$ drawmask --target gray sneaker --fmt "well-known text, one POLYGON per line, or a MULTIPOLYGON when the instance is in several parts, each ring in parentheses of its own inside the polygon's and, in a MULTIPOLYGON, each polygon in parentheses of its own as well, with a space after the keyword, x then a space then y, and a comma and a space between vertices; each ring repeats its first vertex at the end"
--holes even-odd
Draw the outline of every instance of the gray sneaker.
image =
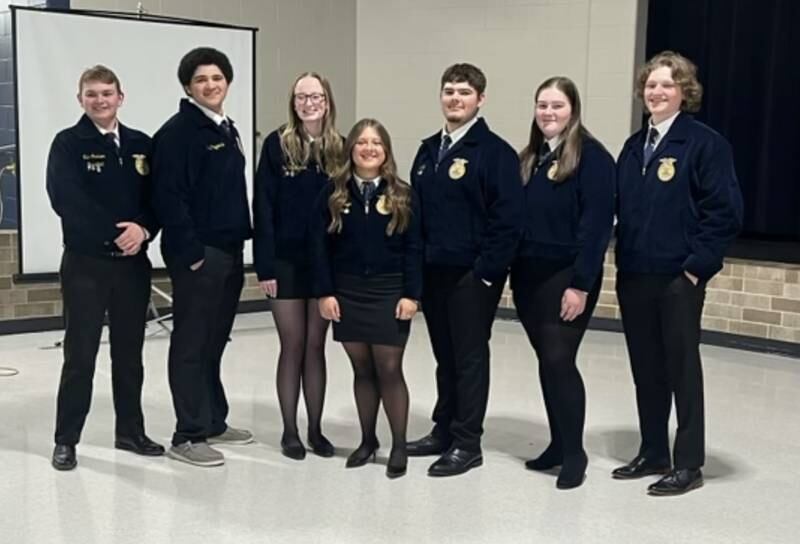
POLYGON ((171 447, 166 453, 167 457, 190 464, 197 466, 208 467, 224 465, 224 457, 222 453, 213 449, 204 442, 193 443, 187 442, 171 447))
POLYGON ((238 429, 228 426, 224 432, 218 435, 206 438, 209 444, 245 445, 253 442, 254 440, 252 433, 248 430, 238 429))

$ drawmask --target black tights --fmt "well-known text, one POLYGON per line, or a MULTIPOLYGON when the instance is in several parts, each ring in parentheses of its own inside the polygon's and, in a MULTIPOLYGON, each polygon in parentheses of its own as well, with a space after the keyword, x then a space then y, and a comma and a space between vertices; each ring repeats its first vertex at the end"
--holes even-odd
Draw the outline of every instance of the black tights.
POLYGON ((354 372, 354 394, 362 432, 362 445, 374 445, 378 443, 375 432, 378 408, 382 399, 391 430, 393 443, 392 449, 405 450, 409 405, 409 394, 402 370, 403 347, 384 345, 375 345, 353 342, 344 342, 343 346, 352 364, 354 372))
POLYGON ((277 369, 277 392, 283 420, 284 438, 287 442, 299 441, 297 422, 297 412, 301 383, 308 417, 308 433, 311 440, 321 437, 321 418, 323 410, 326 382, 325 340, 328 322, 320 316, 316 299, 286 299, 271 301, 272 311, 280 339, 280 352, 277 369))

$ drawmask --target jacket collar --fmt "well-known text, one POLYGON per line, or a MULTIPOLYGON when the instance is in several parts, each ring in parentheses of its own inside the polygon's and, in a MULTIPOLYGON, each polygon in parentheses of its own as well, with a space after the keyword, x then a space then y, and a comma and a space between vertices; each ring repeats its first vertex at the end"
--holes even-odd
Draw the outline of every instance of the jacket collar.
MULTIPOLYGON (((488 125, 482 116, 475 123, 464 136, 449 149, 446 156, 451 154, 464 146, 473 146, 483 141, 490 132, 488 125)), ((438 132, 423 140, 423 144, 425 145, 434 161, 435 161, 438 155, 438 151, 441 143, 442 132, 440 129, 438 132)))

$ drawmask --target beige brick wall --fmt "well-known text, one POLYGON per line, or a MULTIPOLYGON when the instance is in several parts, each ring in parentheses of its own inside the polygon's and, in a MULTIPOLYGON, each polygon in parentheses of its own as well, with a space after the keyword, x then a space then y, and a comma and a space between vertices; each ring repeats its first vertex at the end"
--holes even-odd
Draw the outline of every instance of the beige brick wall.
MULTIPOLYGON (((737 259, 727 259, 721 272, 710 281, 707 288, 702 324, 704 330, 721 332, 772 340, 800 343, 800 266, 766 262, 753 262, 737 259)), ((601 292, 594 316, 604 318, 619 319, 620 315, 615 290, 616 269, 613 263, 613 251, 609 249, 604 266, 604 277, 601 292)), ((501 301, 502 307, 513 308, 508 290, 501 301)))
MULTIPOLYGON (((55 282, 18 283, 14 281, 13 276, 18 273, 17 251, 17 232, 9 230, 0 231, 0 321, 27 318, 55 317, 62 315, 63 309, 59 284, 55 282)), ((255 274, 246 274, 246 281, 240 301, 264 300, 257 282, 255 274)), ((168 293, 172 293, 169 278, 156 278, 153 284, 168 293)), ((168 306, 168 302, 157 296, 153 299, 158 307, 168 306)))
MULTIPOLYGON (((703 329, 758 338, 800 343, 800 265, 789 265, 728 259, 722 271, 709 283, 702 322, 703 329)), ((63 311, 58 283, 15 283, 12 277, 17 271, 17 236, 15 231, 0 231, 0 320, 60 316, 63 311)), ((613 252, 609 251, 606 257, 602 290, 594 316, 615 319, 620 318, 615 289, 615 268, 613 264, 613 252)), ((264 300, 253 273, 246 275, 246 281, 241 301, 264 300)), ((172 290, 168 278, 156 278, 153 284, 168 293, 172 290)), ((501 308, 514 308, 508 288, 501 299, 501 308)), ((156 296, 155 300, 157 307, 166 305, 165 301, 156 296)))

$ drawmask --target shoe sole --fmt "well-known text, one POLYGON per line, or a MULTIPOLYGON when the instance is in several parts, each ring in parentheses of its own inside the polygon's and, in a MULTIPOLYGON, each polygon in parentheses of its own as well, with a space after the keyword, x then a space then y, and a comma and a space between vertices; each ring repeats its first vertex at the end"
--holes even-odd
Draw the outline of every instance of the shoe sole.
POLYGON ((75 469, 77 465, 77 460, 75 463, 68 465, 59 465, 53 462, 51 462, 51 466, 52 465, 54 469, 64 472, 69 471, 75 469))
POLYGON ((243 445, 247 445, 252 443, 256 440, 252 437, 247 439, 237 440, 226 440, 215 438, 210 437, 205 441, 210 445, 230 445, 234 446, 243 445))
POLYGON ((166 451, 166 456, 171 459, 179 461, 192 465, 202 467, 211 467, 224 465, 224 458, 220 460, 203 461, 199 461, 191 459, 182 455, 175 453, 170 450, 166 451))
POLYGON ((644 472, 638 473, 634 475, 621 475, 612 473, 612 478, 618 480, 635 480, 654 475, 665 475, 669 473, 671 469, 668 466, 663 468, 653 469, 649 469, 644 472))
POLYGON ((402 471, 392 472, 388 471, 387 469, 386 474, 387 478, 392 479, 396 479, 406 475, 407 471, 406 467, 402 471))
POLYGON ((153 452, 153 453, 141 451, 125 444, 115 443, 114 448, 120 450, 130 452, 135 454, 143 456, 154 457, 163 456, 165 453, 165 451, 157 452, 159 453, 153 452))
POLYGON ((482 457, 469 463, 457 471, 451 471, 443 472, 431 471, 429 468, 428 476, 435 477, 441 477, 454 476, 458 475, 463 474, 474 468, 482 466, 483 462, 482 457))
POLYGON ((701 488, 704 484, 704 480, 699 480, 694 482, 688 487, 686 489, 673 491, 647 490, 647 495, 657 497, 670 496, 677 496, 685 494, 693 490, 701 488))

